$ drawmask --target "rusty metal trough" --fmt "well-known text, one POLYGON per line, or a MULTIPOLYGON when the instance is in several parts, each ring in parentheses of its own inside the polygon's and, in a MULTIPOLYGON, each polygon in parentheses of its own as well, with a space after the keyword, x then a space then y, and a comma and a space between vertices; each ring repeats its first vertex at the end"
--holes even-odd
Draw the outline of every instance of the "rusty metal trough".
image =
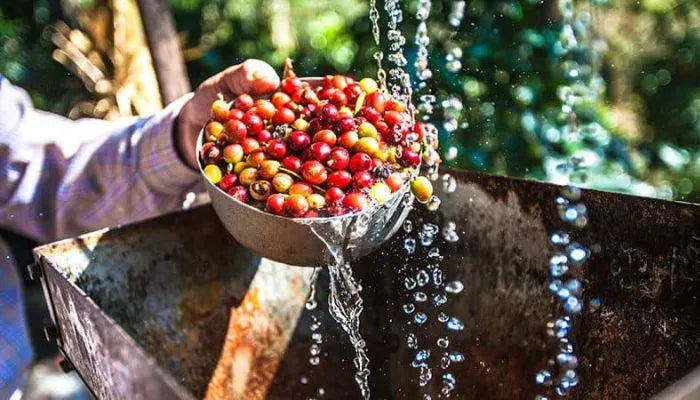
MULTIPOLYGON (((304 310, 311 268, 285 266, 255 256, 232 240, 209 205, 125 227, 101 231, 34 249, 61 351, 99 399, 224 399, 233 398, 304 399, 324 390, 323 399, 359 399, 353 377, 352 352, 345 336, 328 316, 326 300, 327 275, 321 274, 318 310, 304 310), (320 366, 309 365, 311 317, 320 319, 324 339, 320 366)), ((700 207, 696 206, 585 190, 583 196, 591 217, 588 227, 573 236, 594 251, 584 273, 584 299, 600 297, 603 307, 577 318, 573 337, 579 354, 581 382, 574 399, 642 399, 669 388, 662 399, 700 398, 700 377, 697 371, 678 382, 700 364, 700 207)), ((459 243, 440 243, 445 274, 451 279, 461 279, 466 288, 443 306, 448 314, 458 316, 467 326, 458 335, 450 334, 451 348, 464 352, 466 361, 450 367, 458 382, 453 399, 526 399, 537 393, 533 377, 551 355, 544 326, 555 306, 547 290, 548 232, 562 226, 553 204, 557 186, 450 170, 459 182, 457 192, 443 196, 443 205, 437 214, 414 209, 410 217, 414 222, 455 220, 462 239, 459 243)), ((355 273, 363 283, 365 307, 361 328, 369 346, 373 398, 412 399, 438 391, 439 379, 434 378, 429 385, 420 389, 416 370, 409 366, 414 353, 405 344, 407 331, 415 332, 420 342, 437 353, 436 339, 447 331, 436 321, 437 310, 428 311, 429 321, 420 328, 409 324, 401 308, 408 298, 398 268, 407 262, 409 271, 419 268, 400 251, 401 232, 378 250, 354 264, 355 273)))

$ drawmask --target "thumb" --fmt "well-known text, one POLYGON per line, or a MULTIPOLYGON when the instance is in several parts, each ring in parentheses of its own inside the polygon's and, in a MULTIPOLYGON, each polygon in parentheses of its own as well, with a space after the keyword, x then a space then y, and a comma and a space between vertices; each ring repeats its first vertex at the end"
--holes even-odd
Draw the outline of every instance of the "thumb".
POLYGON ((263 61, 255 59, 250 59, 238 65, 229 68, 220 74, 219 84, 219 88, 223 93, 235 96, 245 93, 255 96, 267 94, 275 90, 280 85, 280 80, 276 72, 270 65, 263 61))

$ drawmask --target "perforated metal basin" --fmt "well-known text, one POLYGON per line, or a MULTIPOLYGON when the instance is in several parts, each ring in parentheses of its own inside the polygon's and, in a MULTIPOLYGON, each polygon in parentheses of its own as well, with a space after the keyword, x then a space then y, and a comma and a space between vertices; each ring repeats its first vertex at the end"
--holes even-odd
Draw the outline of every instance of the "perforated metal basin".
MULTIPOLYGON (((235 242, 209 205, 137 224, 43 246, 35 250, 58 332, 60 348, 99 399, 229 399, 303 399, 324 391, 323 399, 359 399, 353 378, 352 351, 345 336, 327 314, 326 300, 327 275, 320 276, 317 310, 303 308, 311 269, 281 265, 255 256, 235 242), (320 320, 323 340, 319 367, 309 364, 312 317, 320 320)), ((410 216, 415 227, 426 221, 455 221, 462 241, 456 243, 435 242, 443 255, 442 268, 448 280, 460 279, 466 288, 439 309, 421 306, 429 321, 420 327, 410 323, 401 306, 409 300, 402 282, 406 275, 426 266, 423 258, 408 259, 401 249, 404 233, 397 234, 377 251, 353 263, 355 272, 362 283, 365 308, 360 327, 370 349, 372 398, 416 399, 423 393, 438 394, 442 372, 438 365, 442 350, 436 345, 437 337, 449 336, 451 349, 465 353, 466 360, 448 367, 458 381, 452 399, 531 399, 539 390, 532 377, 552 357, 551 340, 544 331, 555 304, 547 289, 548 233, 561 226, 553 201, 558 188, 544 184, 452 171, 459 183, 457 191, 444 197, 438 214, 415 210, 410 216), (421 346, 432 351, 433 380, 420 388, 416 369, 409 367, 415 351, 407 348, 406 334, 415 333, 421 346), (457 334, 447 332, 436 316, 441 310, 465 322, 465 329, 457 334)), ((603 306, 576 319, 572 336, 579 358, 580 385, 572 399, 643 399, 665 390, 700 365, 700 212, 696 206, 589 191, 583 193, 591 218, 585 230, 573 233, 574 239, 594 249, 583 275, 585 300, 599 296, 603 306)), ((665 393, 663 399, 696 399, 700 380, 695 373, 665 393)), ((426 294, 433 295, 433 286, 425 286, 426 294)), ((422 256, 429 250, 419 246, 422 256)))

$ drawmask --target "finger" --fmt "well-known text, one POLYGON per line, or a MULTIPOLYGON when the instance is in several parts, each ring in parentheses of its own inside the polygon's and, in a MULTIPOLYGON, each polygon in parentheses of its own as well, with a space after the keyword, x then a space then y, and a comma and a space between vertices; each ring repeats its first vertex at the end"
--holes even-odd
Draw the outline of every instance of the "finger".
POLYGON ((266 94, 275 90, 280 85, 280 80, 274 69, 268 64, 260 60, 250 59, 238 65, 223 71, 220 75, 219 85, 222 92, 227 92, 234 97, 244 93, 250 94, 254 96, 266 94))

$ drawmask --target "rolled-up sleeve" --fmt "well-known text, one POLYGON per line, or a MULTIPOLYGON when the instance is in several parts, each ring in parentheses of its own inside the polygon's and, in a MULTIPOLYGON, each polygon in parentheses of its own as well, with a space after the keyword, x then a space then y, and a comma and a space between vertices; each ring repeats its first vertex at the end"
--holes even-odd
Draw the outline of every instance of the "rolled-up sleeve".
POLYGON ((173 123, 181 108, 191 95, 186 96, 172 103, 158 114, 143 118, 131 118, 113 122, 90 119, 72 121, 56 115, 35 110, 25 92, 4 80, 0 82, 0 226, 43 242, 71 236, 91 230, 128 223, 179 209, 187 192, 200 190, 198 174, 182 161, 174 145, 173 123))

